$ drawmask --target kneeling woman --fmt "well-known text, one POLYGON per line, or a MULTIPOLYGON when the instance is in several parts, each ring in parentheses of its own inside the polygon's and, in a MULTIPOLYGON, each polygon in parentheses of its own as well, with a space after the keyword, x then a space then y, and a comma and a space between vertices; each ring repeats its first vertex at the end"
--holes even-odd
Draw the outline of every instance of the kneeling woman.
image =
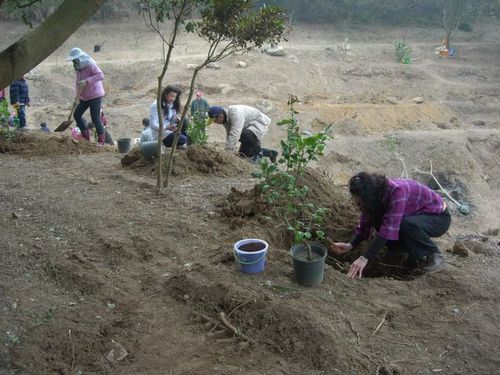
MULTIPOLYGON (((163 143, 167 148, 172 146, 179 120, 179 116, 181 108, 180 99, 181 91, 177 87, 168 85, 164 88, 161 94, 161 112, 163 120, 163 143)), ((158 114, 157 103, 155 100, 150 107, 149 125, 151 130, 152 140, 158 140, 159 128, 160 124, 158 114)), ((184 128, 182 131, 177 142, 177 146, 183 146, 187 144, 188 139, 184 128)))
POLYGON ((408 252, 408 266, 415 267, 422 265, 421 270, 428 273, 436 272, 442 269, 444 265, 444 256, 430 237, 438 237, 446 233, 451 223, 451 216, 442 198, 428 187, 414 180, 387 178, 381 175, 362 172, 349 179, 349 189, 353 200, 361 212, 360 218, 355 230, 355 235, 350 243, 332 243, 332 251, 339 255, 349 252, 364 240, 369 238, 372 228, 377 231, 376 237, 366 253, 351 264, 348 274, 351 278, 362 277, 362 273, 368 262, 373 260, 381 249, 386 245, 391 250, 400 250, 408 252))

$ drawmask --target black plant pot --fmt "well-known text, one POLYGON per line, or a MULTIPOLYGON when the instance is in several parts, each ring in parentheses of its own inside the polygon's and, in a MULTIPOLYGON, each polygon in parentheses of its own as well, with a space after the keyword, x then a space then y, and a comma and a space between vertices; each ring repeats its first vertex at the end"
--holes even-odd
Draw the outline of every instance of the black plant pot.
POLYGON ((308 259, 308 249, 306 244, 297 244, 293 245, 290 251, 293 259, 293 263, 296 281, 299 284, 305 286, 314 286, 318 285, 322 282, 324 273, 326 254, 327 256, 327 250, 325 246, 314 242, 309 244, 313 256, 311 260, 308 259))

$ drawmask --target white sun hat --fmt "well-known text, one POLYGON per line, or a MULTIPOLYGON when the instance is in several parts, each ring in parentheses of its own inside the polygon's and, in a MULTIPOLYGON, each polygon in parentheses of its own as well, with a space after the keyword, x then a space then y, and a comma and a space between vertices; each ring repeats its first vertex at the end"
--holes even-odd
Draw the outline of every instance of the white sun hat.
POLYGON ((67 61, 71 61, 80 57, 85 54, 80 48, 73 48, 73 50, 72 48, 68 57, 67 56, 67 61))

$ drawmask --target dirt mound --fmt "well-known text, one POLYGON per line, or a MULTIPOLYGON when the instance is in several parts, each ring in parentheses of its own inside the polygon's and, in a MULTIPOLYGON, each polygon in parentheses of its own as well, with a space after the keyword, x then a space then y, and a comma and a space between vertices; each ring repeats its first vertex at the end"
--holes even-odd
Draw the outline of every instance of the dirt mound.
POLYGON ((0 134, 0 153, 18 155, 25 157, 47 157, 59 155, 76 155, 101 152, 108 152, 115 149, 110 147, 96 147, 95 143, 84 141, 76 141, 67 135, 52 133, 48 133, 36 130, 34 131, 24 131, 4 133, 0 134))
POLYGON ((142 153, 138 147, 132 149, 132 150, 121 159, 121 163, 123 167, 127 167, 138 171, 147 172, 151 173, 154 169, 155 162, 154 159, 149 159, 143 158, 142 153))
MULTIPOLYGON (((266 349, 285 356, 294 362, 304 364, 309 368, 317 370, 328 370, 332 368, 351 369, 355 366, 357 371, 362 372, 363 368, 359 363, 355 364, 352 357, 347 353, 343 352, 342 343, 332 339, 330 334, 331 330, 323 323, 313 322, 312 316, 314 312, 302 308, 299 302, 289 300, 283 305, 283 296, 261 289, 256 293, 249 284, 245 289, 226 282, 202 278, 198 275, 183 274, 171 278, 163 284, 163 290, 167 290, 179 301, 183 302, 187 301, 193 308, 195 319, 204 324, 211 332, 206 336, 211 339, 213 332, 225 327, 220 319, 222 313, 227 322, 237 328, 239 345, 235 346, 235 350, 241 350, 249 346, 264 345, 266 349)), ((300 298, 300 294, 296 294, 294 298, 300 298)), ((234 337, 225 339, 235 341, 234 337)))
MULTIPOLYGON (((172 176, 184 177, 194 175, 205 175, 209 174, 219 176, 238 176, 242 174, 250 174, 253 166, 245 160, 238 157, 232 153, 217 149, 209 146, 191 145, 186 151, 180 149, 174 156, 172 171, 172 176)), ((138 148, 134 148, 131 152, 123 157, 121 161, 123 166, 136 170, 141 173, 150 174, 156 170, 156 164, 154 159, 145 159, 138 148)), ((167 153, 165 157, 165 161, 169 154, 167 153)), ((166 161, 163 167, 166 168, 166 161)))
MULTIPOLYGON (((327 213, 324 230, 327 236, 339 240, 349 240, 357 220, 356 210, 351 205, 346 191, 336 185, 326 176, 315 170, 309 169, 299 179, 299 186, 307 185, 309 189, 308 195, 317 206, 327 208, 327 213)), ((233 187, 226 200, 219 204, 222 214, 230 223, 231 227, 235 228, 245 225, 249 218, 254 218, 263 223, 273 223, 269 234, 275 244, 283 245, 283 237, 289 237, 284 225, 279 225, 281 219, 275 209, 266 202, 260 190, 259 185, 255 185, 251 190, 242 191, 233 187), (277 227, 281 227, 283 231, 276 231, 277 227)), ((289 241, 285 241, 285 246, 289 245, 289 241)))
POLYGON ((456 241, 452 248, 447 250, 450 252, 458 255, 463 257, 467 257, 472 253, 479 254, 483 254, 489 256, 494 256, 500 253, 500 242, 494 240, 486 236, 469 235, 456 241))

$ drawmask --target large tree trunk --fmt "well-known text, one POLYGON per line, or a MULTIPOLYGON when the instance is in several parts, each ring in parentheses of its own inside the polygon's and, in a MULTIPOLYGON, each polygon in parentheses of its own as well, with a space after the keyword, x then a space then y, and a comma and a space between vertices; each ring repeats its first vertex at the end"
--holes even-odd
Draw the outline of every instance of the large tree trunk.
POLYGON ((106 0, 65 0, 63 4, 42 24, 37 28, 16 42, 0 53, 0 88, 7 87, 11 82, 20 77, 31 69, 35 67, 54 51, 67 39, 86 21, 104 4, 106 0))

